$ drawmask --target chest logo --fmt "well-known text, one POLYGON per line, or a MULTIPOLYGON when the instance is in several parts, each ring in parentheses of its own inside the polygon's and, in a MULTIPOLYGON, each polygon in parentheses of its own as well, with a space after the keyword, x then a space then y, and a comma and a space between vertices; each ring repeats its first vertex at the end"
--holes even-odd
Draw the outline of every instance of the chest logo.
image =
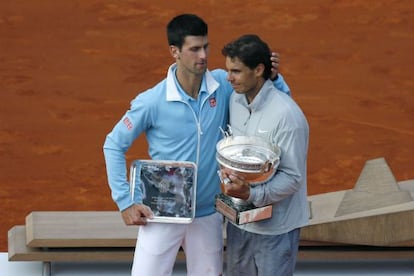
POLYGON ((215 107, 217 103, 216 102, 216 98, 211 98, 209 99, 210 107, 215 107))
POLYGON ((267 130, 258 129, 258 133, 262 134, 270 132, 267 130))

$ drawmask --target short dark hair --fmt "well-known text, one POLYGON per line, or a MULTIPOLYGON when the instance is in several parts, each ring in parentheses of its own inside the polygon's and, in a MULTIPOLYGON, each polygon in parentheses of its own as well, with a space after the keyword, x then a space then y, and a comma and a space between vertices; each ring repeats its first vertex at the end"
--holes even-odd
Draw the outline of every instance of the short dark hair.
POLYGON ((208 27, 206 23, 203 19, 198 16, 194 14, 182 14, 175 17, 168 23, 167 28, 167 36, 169 45, 173 45, 181 49, 184 42, 186 36, 206 36, 208 33, 208 27))
POLYGON ((265 68, 263 75, 265 80, 269 79, 271 75, 271 69, 272 67, 270 57, 271 57, 271 53, 270 49, 266 43, 261 40, 259 36, 252 34, 248 34, 242 36, 235 40, 225 45, 222 50, 222 53, 225 57, 236 58, 240 59, 245 65, 251 69, 256 68, 260 63, 264 64, 265 68))

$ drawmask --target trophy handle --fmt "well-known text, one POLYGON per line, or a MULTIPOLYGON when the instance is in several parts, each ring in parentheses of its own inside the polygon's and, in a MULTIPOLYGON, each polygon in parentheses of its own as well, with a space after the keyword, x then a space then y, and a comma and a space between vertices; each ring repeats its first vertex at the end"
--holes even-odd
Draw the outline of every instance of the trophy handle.
POLYGON ((276 161, 270 162, 268 159, 263 165, 261 171, 261 173, 266 173, 273 169, 273 168, 278 166, 280 161, 279 159, 274 160, 276 161))
POLYGON ((231 126, 228 123, 227 128, 226 132, 225 129, 224 131, 222 127, 219 127, 220 130, 225 138, 233 136, 233 134, 231 126))
POLYGON ((263 165, 261 171, 261 173, 267 173, 271 169, 273 165, 271 164, 273 163, 267 160, 263 165))

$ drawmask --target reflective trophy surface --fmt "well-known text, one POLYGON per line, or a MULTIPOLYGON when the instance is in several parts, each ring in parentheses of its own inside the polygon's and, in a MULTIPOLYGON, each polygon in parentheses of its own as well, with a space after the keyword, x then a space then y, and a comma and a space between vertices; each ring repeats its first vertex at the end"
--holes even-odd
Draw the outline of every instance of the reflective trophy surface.
POLYGON ((183 161, 163 160, 134 160, 131 165, 130 174, 131 196, 134 201, 139 200, 151 209, 154 215, 153 219, 148 219, 149 222, 176 223, 191 223, 195 216, 195 195, 197 168, 195 163, 183 161))
MULTIPOLYGON (((255 136, 233 136, 230 126, 227 131, 222 130, 224 138, 219 141, 216 146, 216 159, 220 168, 242 177, 251 185, 258 185, 264 183, 274 175, 280 162, 280 156, 281 152, 279 147, 272 144, 263 138, 255 136)), ((216 196, 216 210, 221 213, 233 222, 237 224, 242 224, 265 219, 271 217, 272 213, 272 205, 261 207, 257 207, 250 203, 242 199, 226 195, 222 193, 216 196)), ((222 177, 221 171, 218 171, 223 191, 225 186, 229 183, 230 179, 222 177)))

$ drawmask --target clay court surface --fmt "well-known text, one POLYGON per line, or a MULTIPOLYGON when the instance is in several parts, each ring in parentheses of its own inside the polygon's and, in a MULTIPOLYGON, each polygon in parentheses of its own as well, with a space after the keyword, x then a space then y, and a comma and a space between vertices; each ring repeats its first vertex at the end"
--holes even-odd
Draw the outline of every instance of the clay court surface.
MULTIPOLYGON (((329 1, 325 0, 234 1, 65 1, 43 0, 39 1, 0 1, 0 207, 1 211, 0 236, 0 251, 7 251, 7 230, 14 225, 23 224, 26 215, 31 211, 48 210, 116 210, 107 185, 102 150, 102 145, 106 135, 128 107, 130 101, 139 92, 151 87, 165 76, 167 68, 173 61, 168 52, 164 25, 176 14, 186 12, 197 13, 209 23, 210 53, 209 65, 211 69, 224 66, 224 59, 220 53, 221 47, 230 40, 246 33, 257 33, 282 55, 281 70, 290 87, 294 97, 306 114, 310 125, 310 149, 308 163, 308 189, 310 195, 352 188, 366 160, 384 156, 398 181, 414 178, 414 39, 414 1, 358 0, 329 1)), ((146 158, 146 145, 142 139, 136 143, 128 154, 128 160, 146 158)))

